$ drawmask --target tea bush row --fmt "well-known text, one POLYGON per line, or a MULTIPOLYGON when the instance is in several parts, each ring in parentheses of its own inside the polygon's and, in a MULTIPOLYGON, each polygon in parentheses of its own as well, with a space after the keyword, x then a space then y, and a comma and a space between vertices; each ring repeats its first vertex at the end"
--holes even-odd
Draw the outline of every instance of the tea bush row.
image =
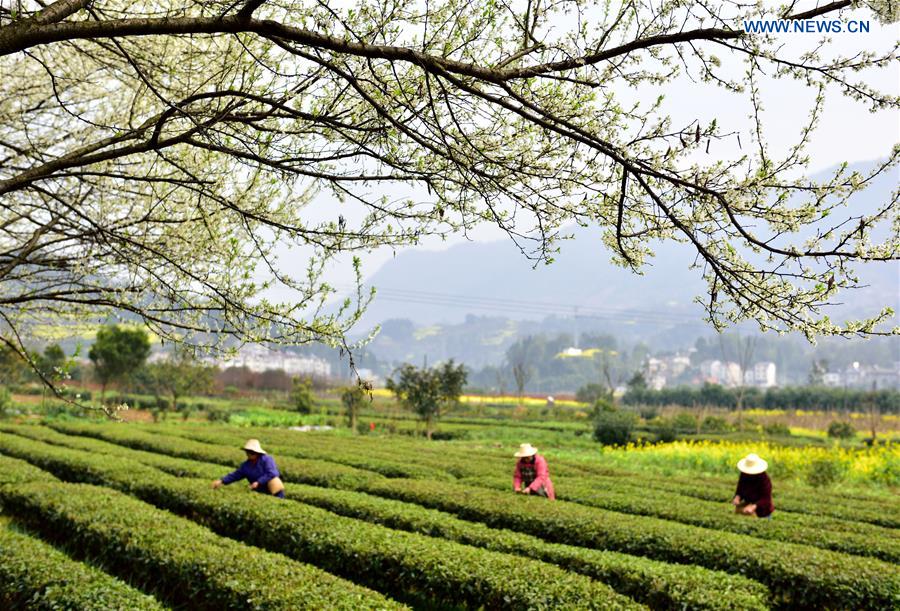
MULTIPOLYGON (((123 582, 95 568, 72 559, 49 544, 13 528, 8 518, 0 518, 0 608, 45 610, 60 609, 77 609, 87 611, 162 611, 166 608, 152 597, 142 593, 123 582)), ((48 474, 46 479, 53 479, 48 474)))
MULTIPOLYGON (((722 503, 729 501, 734 491, 722 491, 718 499, 707 493, 703 501, 696 501, 681 493, 693 491, 692 487, 675 485, 665 488, 667 492, 656 500, 646 494, 645 478, 641 476, 640 483, 630 483, 623 478, 591 476, 556 480, 561 497, 571 501, 615 510, 654 516, 686 523, 780 540, 804 543, 829 549, 895 561, 900 560, 900 542, 882 528, 855 521, 861 510, 853 508, 842 508, 840 519, 814 518, 783 512, 793 510, 799 504, 788 501, 786 507, 778 497, 777 504, 779 510, 777 524, 758 524, 751 520, 745 520, 723 511, 722 503), (618 488, 625 488, 642 496, 639 504, 630 503, 631 495, 626 499, 618 488), (823 539, 818 532, 822 529, 833 531, 832 535, 823 539), (602 489, 602 496, 595 492, 602 489), (703 502, 716 500, 720 503, 703 502)), ((353 463, 365 469, 368 461, 358 459, 360 452, 343 439, 329 437, 326 449, 307 436, 296 443, 292 445, 285 443, 270 445, 272 452, 280 456, 319 456, 327 460, 347 464, 340 456, 355 456, 353 463)), ((242 443, 240 436, 232 431, 187 431, 184 436, 208 443, 242 443)), ((420 462, 421 457, 401 452, 393 454, 398 470, 403 461, 420 462)), ((477 485, 502 479, 470 478, 465 481, 477 485)), ((834 505, 834 503, 811 503, 808 498, 803 505, 834 505)), ((492 484, 488 487, 507 488, 510 478, 501 485, 492 484)), ((372 468, 386 475, 389 469, 372 468)), ((272 431, 268 436, 278 439, 278 433, 272 431)), ((420 479, 435 479, 421 473, 420 479)), ((379 464, 392 464, 384 461, 370 461, 379 464)), ((708 487, 697 487, 708 492, 708 487)))
MULTIPOLYGON (((895 608, 900 606, 900 579, 893 565, 874 559, 851 556, 804 545, 765 541, 744 535, 711 530, 648 517, 623 514, 564 502, 548 503, 542 499, 521 498, 490 490, 467 487, 452 483, 380 478, 357 470, 354 489, 450 512, 463 518, 534 535, 549 541, 623 552, 670 562, 698 565, 744 575, 768 585, 778 603, 825 608, 895 608)), ((156 437, 154 450, 203 460, 220 461, 227 448, 189 442, 182 448, 181 441, 156 437)), ((327 472, 321 469, 310 482, 301 470, 284 469, 286 480, 329 486, 327 472)), ((136 442, 126 440, 140 434, 110 427, 95 429, 88 428, 89 433, 118 437, 127 444, 136 442)), ((348 488, 347 467, 335 466, 335 487, 348 488)), ((280 458, 279 464, 290 465, 292 460, 280 458)))
POLYGON ((175 476, 184 477, 198 477, 212 480, 222 476, 229 471, 225 466, 183 459, 164 454, 129 448, 96 438, 64 434, 46 426, 26 425, 8 425, 0 424, 0 432, 8 433, 58 446, 101 454, 127 457, 175 476))
MULTIPOLYGON (((657 609, 758 609, 767 606, 768 591, 762 584, 741 577, 693 566, 670 564, 623 554, 549 543, 528 535, 490 528, 480 524, 461 520, 445 513, 411 504, 358 493, 292 483, 288 492, 289 498, 320 507, 338 514, 398 529, 416 532, 483 548, 547 561, 607 583, 617 590, 657 609)), ((216 465, 169 457, 126 448, 95 439, 66 436, 43 427, 18 427, 4 427, 9 432, 64 445, 69 441, 83 450, 129 458, 154 466, 161 462, 173 461, 181 464, 181 475, 190 473, 211 478, 222 469, 216 465)))
MULTIPOLYGON (((730 482, 718 481, 714 483, 689 481, 643 473, 635 474, 593 465, 571 465, 563 461, 552 461, 551 475, 558 480, 563 475, 600 483, 605 487, 621 483, 628 486, 628 479, 639 478, 641 482, 632 486, 656 489, 711 501, 729 500, 733 496, 736 478, 730 482)), ((776 504, 779 509, 809 515, 836 518, 845 522, 863 522, 890 528, 900 528, 900 510, 895 502, 870 499, 854 499, 831 496, 827 503, 810 502, 811 491, 796 492, 779 485, 776 489, 776 504)), ((434 458, 415 448, 395 447, 391 447, 389 458, 398 463, 412 461, 435 468, 440 465, 460 478, 496 476, 498 471, 512 473, 511 458, 505 464, 494 458, 467 455, 464 448, 441 448, 442 456, 434 458)), ((358 448, 359 440, 351 440, 330 436, 326 439, 312 437, 308 440, 304 438, 301 443, 308 446, 325 443, 334 448, 358 448)), ((285 436, 285 431, 273 431, 264 433, 268 436, 285 436)), ((383 460, 376 449, 366 449, 366 454, 373 452, 383 460)), ((206 440, 213 441, 216 434, 207 433, 206 440)), ((285 453, 291 453, 290 446, 285 445, 285 453)), ((184 435, 193 436, 188 430, 184 435)), ((297 444, 296 434, 292 436, 297 444)))
POLYGON ((186 514, 219 532, 321 567, 329 571, 412 598, 427 591, 429 600, 447 604, 492 608, 535 608, 566 607, 638 609, 642 607, 605 585, 546 563, 489 551, 416 534, 402 532, 340 516, 309 505, 279 501, 268 496, 238 492, 232 489, 215 491, 208 489, 208 481, 172 477, 124 457, 111 462, 106 457, 6 435, 0 438, 0 451, 20 456, 67 479, 107 483, 167 509, 186 514))
MULTIPOLYGON (((619 486, 614 483, 599 486, 595 483, 561 479, 555 482, 560 499, 588 506, 624 513, 654 517, 697 526, 783 542, 793 542, 846 553, 877 558, 891 562, 900 562, 900 537, 892 530, 872 525, 829 519, 818 520, 799 514, 777 512, 772 520, 764 521, 734 514, 728 499, 716 503, 674 494, 660 494, 637 487, 619 486)), ((463 480, 463 484, 501 490, 511 488, 510 480, 503 478, 474 478, 463 480)))
MULTIPOLYGON (((360 453, 358 448, 342 447, 343 444, 309 444, 308 437, 295 438, 293 444, 273 442, 268 440, 263 447, 271 454, 326 461, 341 464, 375 472, 390 478, 409 478, 439 480, 449 480, 454 479, 447 471, 421 465, 414 461, 407 462, 394 460, 386 460, 374 457, 367 453, 360 453)), ((184 436, 198 441, 220 445, 232 445, 239 448, 246 440, 247 433, 236 431, 232 429, 209 431, 193 431, 184 436)), ((170 429, 166 432, 178 433, 177 429, 170 429)))
POLYGON ((414 504, 354 492, 294 484, 290 488, 291 497, 303 503, 318 506, 338 514, 399 529, 411 531, 488 549, 551 562, 569 570, 595 578, 655 609, 759 609, 767 606, 768 590, 760 584, 745 578, 695 566, 671 564, 619 553, 551 543, 532 536, 507 530, 490 528, 482 524, 462 520, 440 511, 428 509, 414 504))
POLYGON ((172 604, 212 610, 227 608, 263 609, 398 609, 403 607, 381 595, 314 568, 275 554, 220 537, 201 526, 109 488, 81 484, 33 483, 0 487, 0 501, 17 517, 49 538, 58 537, 85 554, 98 558, 135 581, 143 582, 170 596, 172 604))
POLYGON ((534 535, 549 541, 617 551, 673 562, 694 564, 744 575, 768 585, 778 603, 825 608, 896 608, 900 603, 900 578, 893 565, 876 559, 853 556, 799 544, 766 541, 743 535, 711 530, 648 517, 611 512, 560 501, 549 503, 543 499, 512 497, 508 494, 451 484, 412 480, 383 480, 366 485, 367 492, 447 511, 463 518, 534 535))
MULTIPOLYGON (((75 423, 52 423, 52 428, 60 432, 67 434, 88 436, 137 449, 215 463, 223 465, 222 476, 231 470, 244 459, 242 451, 236 447, 218 446, 188 439, 150 433, 124 425, 95 425, 75 423)), ((278 457, 277 464, 284 477, 290 472, 305 483, 345 489, 355 489, 373 477, 383 477, 379 474, 321 460, 289 459, 278 457)))

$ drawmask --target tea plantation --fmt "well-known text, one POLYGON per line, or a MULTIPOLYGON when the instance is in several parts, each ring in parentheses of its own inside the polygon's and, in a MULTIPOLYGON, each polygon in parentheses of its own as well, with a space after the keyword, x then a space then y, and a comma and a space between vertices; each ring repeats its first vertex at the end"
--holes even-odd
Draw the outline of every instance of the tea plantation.
POLYGON ((348 436, 220 425, 84 423, 59 421, 48 426, 0 424, 0 608, 85 609, 892 609, 900 609, 900 506, 895 496, 834 496, 825 500, 776 482, 774 519, 760 520, 733 515, 729 504, 734 482, 725 478, 698 481, 605 468, 589 462, 549 458, 558 497, 556 502, 511 493, 512 459, 504 448, 468 447, 396 436, 348 436), (248 437, 257 437, 276 460, 288 488, 286 501, 248 492, 244 482, 213 491, 209 483, 233 469, 244 458, 239 448, 248 437))

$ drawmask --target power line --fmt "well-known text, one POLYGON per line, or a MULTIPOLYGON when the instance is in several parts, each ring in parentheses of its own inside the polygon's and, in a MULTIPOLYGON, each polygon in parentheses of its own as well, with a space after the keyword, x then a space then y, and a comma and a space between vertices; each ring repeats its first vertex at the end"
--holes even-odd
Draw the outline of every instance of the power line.
POLYGON ((639 323, 663 325, 688 325, 705 326, 704 322, 690 315, 674 313, 606 308, 599 306, 540 301, 526 301, 511 299, 503 299, 385 287, 378 287, 376 299, 406 303, 473 309, 509 313, 556 315, 578 318, 608 320, 635 324, 639 323))

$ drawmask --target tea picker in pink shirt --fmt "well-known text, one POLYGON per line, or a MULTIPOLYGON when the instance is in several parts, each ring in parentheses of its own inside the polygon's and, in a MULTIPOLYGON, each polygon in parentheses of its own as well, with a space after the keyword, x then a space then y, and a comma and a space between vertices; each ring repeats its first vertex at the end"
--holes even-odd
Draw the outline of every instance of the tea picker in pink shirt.
POLYGON ((514 456, 519 459, 516 464, 513 479, 514 490, 519 493, 541 496, 554 500, 555 494, 552 482, 550 478, 546 459, 537 453, 537 449, 530 444, 526 443, 520 445, 519 449, 514 456))

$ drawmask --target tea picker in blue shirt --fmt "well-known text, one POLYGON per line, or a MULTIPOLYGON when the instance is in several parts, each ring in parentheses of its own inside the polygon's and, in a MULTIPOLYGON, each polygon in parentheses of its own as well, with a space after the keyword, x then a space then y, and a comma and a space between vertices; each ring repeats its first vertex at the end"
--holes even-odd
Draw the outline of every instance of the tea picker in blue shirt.
POLYGON ((262 449, 259 440, 251 439, 244 444, 243 448, 248 459, 241 464, 237 470, 211 483, 213 489, 244 479, 250 481, 250 489, 260 493, 269 494, 281 498, 285 496, 285 487, 280 477, 280 473, 273 458, 262 449))

